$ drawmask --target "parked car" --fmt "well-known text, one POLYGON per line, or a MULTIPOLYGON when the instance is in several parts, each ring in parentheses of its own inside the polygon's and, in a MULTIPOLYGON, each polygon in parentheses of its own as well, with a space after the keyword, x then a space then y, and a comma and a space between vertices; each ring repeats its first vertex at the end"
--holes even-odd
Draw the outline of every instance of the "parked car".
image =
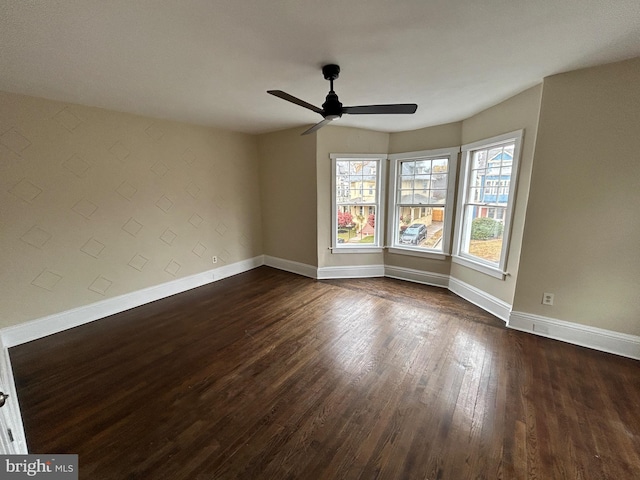
POLYGON ((426 225, 422 224, 412 224, 403 233, 400 238, 400 244, 407 244, 418 245, 426 238, 427 234, 427 229, 426 225))

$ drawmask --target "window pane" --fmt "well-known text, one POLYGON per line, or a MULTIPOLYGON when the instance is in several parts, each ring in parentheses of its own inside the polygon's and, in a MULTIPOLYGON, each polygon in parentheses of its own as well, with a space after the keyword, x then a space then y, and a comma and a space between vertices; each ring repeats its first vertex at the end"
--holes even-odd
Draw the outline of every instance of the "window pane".
POLYGON ((400 246, 406 246, 424 250, 437 250, 442 251, 442 239, 444 220, 444 207, 439 207, 433 208, 415 205, 411 206, 402 206, 398 207, 397 216, 399 223, 395 231, 395 239, 394 243, 400 246))
POLYGON ((401 190, 400 192, 400 196, 399 203, 406 204, 410 204, 414 203, 414 199, 413 190, 401 190))
POLYGON ((413 203, 418 204, 428 204, 433 203, 429 191, 425 192, 414 192, 413 199, 413 203))
POLYGON ((446 200, 446 190, 431 190, 430 195, 432 202, 430 203, 444 204, 446 200))
POLYGON ((377 174, 377 162, 373 161, 366 161, 364 162, 363 163, 362 174, 365 175, 371 175, 376 176, 377 174))
POLYGON ((337 161, 336 164, 336 172, 338 176, 343 175, 348 175, 349 173, 349 163, 351 162, 345 161, 337 161))
POLYGON ((448 175, 446 174, 436 174, 431 177, 431 188, 434 189, 445 189, 446 191, 448 180, 448 175))
POLYGON ((412 176, 403 176, 401 177, 400 178, 400 189, 410 189, 414 188, 414 177, 412 176))
POLYGON ((400 171, 402 176, 411 176, 414 174, 415 166, 415 162, 411 161, 403 161, 405 162, 401 162, 401 166, 400 171))
POLYGON ((352 175, 357 175, 361 173, 362 172, 363 162, 361 161, 350 161, 349 164, 349 173, 352 175))
POLYGON ((500 259, 502 248, 504 226, 502 220, 504 217, 504 208, 500 207, 488 207, 467 205, 465 208, 465 216, 463 238, 468 240, 462 244, 462 251, 468 255, 473 256, 488 262, 498 265, 500 259))
POLYGON ((483 203, 484 201, 484 189, 478 188, 470 188, 469 191, 467 202, 474 203, 483 203))
POLYGON ((480 151, 473 152, 472 163, 472 169, 478 169, 485 168, 486 166, 486 160, 487 154, 486 150, 478 150, 480 151))
POLYGON ((375 229, 376 207, 372 206, 363 207, 359 205, 343 205, 338 207, 337 224, 337 243, 350 245, 376 244, 375 229))
POLYGON ((444 158, 446 159, 434 159, 432 162, 432 172, 435 173, 447 173, 448 171, 448 159, 444 158))
POLYGON ((415 162, 415 173, 418 174, 427 174, 431 172, 431 161, 429 160, 421 160, 415 162))
POLYGON ((336 188, 337 202, 340 203, 348 202, 351 194, 351 191, 349 183, 341 181, 338 177, 336 188))
POLYGON ((376 176, 374 175, 365 175, 361 177, 363 182, 364 183, 368 185, 372 183, 375 184, 376 182, 376 176))
POLYGON ((483 186, 485 181, 486 174, 486 170, 484 169, 482 170, 474 170, 471 172, 470 181, 470 186, 474 187, 483 186))

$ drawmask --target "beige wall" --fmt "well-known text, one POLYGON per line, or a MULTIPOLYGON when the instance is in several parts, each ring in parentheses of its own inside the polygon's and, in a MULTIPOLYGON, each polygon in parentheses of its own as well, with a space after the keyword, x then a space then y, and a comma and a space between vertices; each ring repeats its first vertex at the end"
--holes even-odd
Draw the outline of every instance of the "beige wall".
POLYGON ((416 130, 394 133, 390 133, 389 148, 390 154, 436 149, 461 146, 462 133, 462 121, 452 123, 428 127, 416 130))
POLYGON ((135 291, 214 268, 211 257, 218 256, 220 266, 262 254, 257 141, 252 136, 16 95, 0 93, 0 328, 135 291))
POLYGON ((521 154, 514 214, 511 233, 510 248, 506 268, 509 275, 503 280, 495 278, 455 263, 451 263, 451 276, 483 291, 511 305, 513 301, 519 266, 519 261, 525 217, 537 130, 542 89, 542 84, 527 90, 462 122, 462 145, 524 128, 524 135, 521 154))
POLYGON ((264 254, 317 267, 317 246, 316 195, 316 135, 301 135, 305 128, 282 131, 258 136, 260 161, 261 201, 263 228, 263 240, 264 254))
POLYGON ((318 251, 317 255, 319 267, 351 265, 381 265, 384 261, 383 253, 365 254, 332 254, 330 250, 331 244, 331 166, 330 153, 379 153, 386 154, 389 146, 389 134, 353 128, 343 127, 327 126, 317 132, 317 197, 318 251))
POLYGON ((640 336, 640 317, 638 303, 640 288, 640 69, 640 58, 629 61, 553 76, 545 80, 538 135, 520 269, 513 310, 526 312, 640 336), (554 306, 540 305, 543 292, 555 293, 554 306))

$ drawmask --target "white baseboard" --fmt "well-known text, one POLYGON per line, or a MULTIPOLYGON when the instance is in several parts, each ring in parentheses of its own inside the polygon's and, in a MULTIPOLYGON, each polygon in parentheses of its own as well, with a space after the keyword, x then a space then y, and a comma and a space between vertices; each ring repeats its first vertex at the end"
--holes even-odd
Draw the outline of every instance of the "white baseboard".
POLYGON ((317 278, 317 274, 318 268, 314 266, 276 257, 265 255, 264 258, 264 264, 271 267, 311 278, 317 278))
POLYGON ((513 311, 510 315, 507 325, 510 328, 565 342, 627 357, 640 360, 640 336, 631 335, 574 323, 552 318, 521 312, 513 311))
POLYGON ((449 275, 435 273, 401 267, 386 265, 384 271, 384 276, 386 277, 434 286, 447 288, 449 284, 449 275))
POLYGON ((452 277, 449 278, 449 290, 486 311, 492 314, 506 322, 509 320, 509 316, 511 309, 511 305, 475 287, 452 277))
POLYGON ((253 258, 231 264, 133 292, 37 319, 13 326, 7 327, 0 330, 0 337, 6 349, 112 315, 179 293, 253 269, 263 264, 263 255, 253 258))
POLYGON ((384 265, 363 265, 359 266, 355 265, 353 266, 334 266, 317 268, 317 279, 324 279, 355 278, 362 278, 385 277, 385 269, 384 265))

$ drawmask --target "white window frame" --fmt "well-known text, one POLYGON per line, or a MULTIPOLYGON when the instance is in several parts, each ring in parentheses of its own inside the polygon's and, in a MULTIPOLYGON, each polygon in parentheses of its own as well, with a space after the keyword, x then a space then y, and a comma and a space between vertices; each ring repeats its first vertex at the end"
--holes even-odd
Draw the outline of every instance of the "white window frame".
MULTIPOLYGON (((455 228, 453 262, 481 272, 499 279, 504 280, 507 274, 507 265, 511 236, 511 229, 513 218, 513 214, 517 191, 518 176, 524 130, 518 130, 468 144, 462 146, 461 167, 458 194, 458 208, 455 228), (497 267, 493 262, 489 262, 477 257, 466 254, 462 251, 464 225, 466 212, 465 205, 472 202, 468 201, 469 179, 471 169, 472 155, 474 151, 491 147, 510 142, 514 142, 514 149, 508 200, 505 214, 501 255, 497 267)), ((491 208, 491 203, 486 205, 491 208)))
MULTIPOLYGON (((389 216, 390 220, 387 232, 389 243, 389 253, 417 256, 443 260, 449 256, 451 251, 451 235, 454 213, 456 178, 458 160, 459 146, 446 148, 403 153, 389 155, 390 163, 390 173, 389 216), (439 158, 448 157, 447 197, 444 206, 444 219, 442 245, 442 250, 436 249, 427 249, 420 247, 413 247, 396 243, 396 227, 399 223, 397 204, 399 171, 398 167, 401 161, 439 158)), ((432 204, 424 206, 434 208, 432 204)))
POLYGON ((332 201, 331 218, 331 249, 332 253, 374 253, 383 252, 384 244, 384 231, 383 226, 385 221, 384 202, 381 200, 385 198, 386 166, 387 154, 348 154, 330 153, 332 178, 331 181, 331 193, 332 201), (378 163, 376 184, 377 190, 375 197, 375 203, 363 203, 362 207, 375 206, 377 212, 374 226, 376 243, 372 244, 359 244, 337 243, 338 237, 337 212, 338 210, 336 186, 337 161, 344 161, 346 160, 372 160, 378 163))

